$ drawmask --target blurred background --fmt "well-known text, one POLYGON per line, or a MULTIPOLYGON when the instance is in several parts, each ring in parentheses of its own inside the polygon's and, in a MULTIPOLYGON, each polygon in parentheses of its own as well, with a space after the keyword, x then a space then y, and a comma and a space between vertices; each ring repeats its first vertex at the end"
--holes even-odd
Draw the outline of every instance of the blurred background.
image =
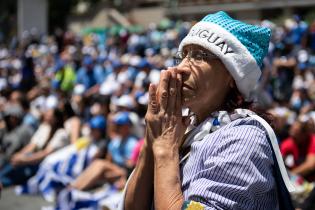
POLYGON ((144 117, 148 101, 148 87, 150 83, 158 84, 160 71, 175 64, 174 57, 180 42, 186 35, 192 25, 209 13, 223 10, 233 17, 250 23, 270 28, 272 33, 268 54, 264 61, 261 80, 255 90, 255 101, 259 108, 273 115, 273 125, 286 166, 297 191, 291 194, 296 208, 306 210, 315 209, 315 52, 315 0, 198 0, 194 1, 182 0, 16 0, 9 1, 0 0, 0 182, 3 187, 0 202, 0 209, 116 209, 123 188, 130 173, 136 164, 144 134, 144 117))

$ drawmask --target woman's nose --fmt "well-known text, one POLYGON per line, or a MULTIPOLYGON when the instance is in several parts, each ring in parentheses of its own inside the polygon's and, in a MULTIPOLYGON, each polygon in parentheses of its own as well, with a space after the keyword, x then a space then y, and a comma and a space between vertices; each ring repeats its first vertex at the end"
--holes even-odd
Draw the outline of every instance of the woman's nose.
POLYGON ((175 72, 183 75, 190 75, 191 71, 190 72, 190 67, 189 60, 188 59, 184 59, 174 68, 175 72))

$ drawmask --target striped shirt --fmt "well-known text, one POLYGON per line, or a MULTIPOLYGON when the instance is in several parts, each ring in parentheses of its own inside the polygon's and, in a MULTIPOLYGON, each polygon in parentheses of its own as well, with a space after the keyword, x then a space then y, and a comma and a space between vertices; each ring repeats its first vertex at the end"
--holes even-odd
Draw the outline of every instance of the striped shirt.
POLYGON ((268 141, 267 133, 262 125, 257 121, 250 117, 238 119, 233 121, 214 132, 205 136, 202 141, 197 141, 191 144, 190 157, 180 164, 180 169, 183 195, 185 200, 191 200, 199 202, 206 206, 206 209, 239 209, 254 210, 265 209, 271 210, 278 209, 277 192, 273 169, 274 161, 271 147, 268 141))

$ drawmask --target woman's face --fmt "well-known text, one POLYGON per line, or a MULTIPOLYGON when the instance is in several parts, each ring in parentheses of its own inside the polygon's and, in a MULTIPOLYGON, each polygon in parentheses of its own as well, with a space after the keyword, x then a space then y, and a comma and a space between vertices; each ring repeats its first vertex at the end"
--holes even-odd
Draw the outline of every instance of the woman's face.
POLYGON ((209 113, 221 108, 222 105, 230 88, 234 86, 234 81, 232 77, 227 70, 224 65, 217 57, 211 56, 209 51, 197 45, 188 45, 183 48, 183 57, 185 57, 180 64, 176 67, 176 71, 182 75, 183 83, 182 91, 182 95, 183 105, 189 108, 196 113, 196 112, 200 112, 208 115, 209 113), (202 59, 187 58, 186 54, 191 55, 194 57, 202 57, 202 59), (203 54, 205 56, 199 56, 203 54))
POLYGON ((91 138, 92 136, 93 140, 97 140, 101 139, 102 135, 102 132, 106 132, 101 130, 101 129, 92 128, 91 131, 91 138))
POLYGON ((46 113, 45 111, 44 117, 44 121, 47 123, 52 125, 54 121, 55 117, 54 119, 54 111, 53 109, 49 109, 46 113))
POLYGON ((295 122, 294 122, 290 128, 289 133, 289 134, 294 140, 297 144, 303 144, 305 140, 305 139, 308 135, 308 130, 307 132, 304 128, 303 130, 303 126, 307 126, 302 124, 304 123, 302 123, 298 121, 297 121, 295 122))

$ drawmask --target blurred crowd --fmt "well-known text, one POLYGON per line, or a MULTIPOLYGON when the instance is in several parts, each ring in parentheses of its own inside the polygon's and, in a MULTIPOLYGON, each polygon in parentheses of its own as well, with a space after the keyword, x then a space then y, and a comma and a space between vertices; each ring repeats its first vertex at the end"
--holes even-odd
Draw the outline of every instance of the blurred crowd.
MULTIPOLYGON (((151 24, 147 29, 137 30, 119 27, 114 30, 94 31, 84 34, 78 34, 68 31, 56 30, 53 36, 41 35, 35 29, 24 33, 20 39, 13 39, 9 45, 0 47, 0 181, 4 187, 16 185, 16 194, 40 194, 48 201, 55 202, 56 208, 63 209, 95 208, 103 206, 114 210, 127 179, 135 165, 143 143, 144 131, 144 117, 148 100, 148 87, 150 83, 158 84, 160 70, 175 65, 174 58, 179 44, 188 32, 193 22, 165 21, 158 24, 151 24), (96 187, 101 188, 103 193, 90 191, 96 187)), ((305 23, 299 16, 295 15, 278 25, 266 20, 258 23, 273 30, 268 55, 264 61, 262 78, 254 93, 257 106, 273 115, 273 124, 284 160, 293 181, 299 190, 292 196, 297 206, 306 209, 315 203, 313 184, 315 177, 315 22, 305 23)))

